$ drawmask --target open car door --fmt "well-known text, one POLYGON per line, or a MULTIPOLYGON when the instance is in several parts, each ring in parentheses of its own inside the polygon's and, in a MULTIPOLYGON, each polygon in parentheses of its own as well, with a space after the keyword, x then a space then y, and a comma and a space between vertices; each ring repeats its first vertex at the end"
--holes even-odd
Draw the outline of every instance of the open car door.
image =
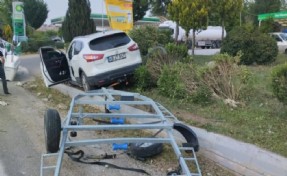
POLYGON ((45 85, 48 87, 50 87, 57 84, 65 82, 70 80, 70 74, 68 62, 66 57, 64 53, 60 51, 56 50, 52 47, 42 47, 39 49, 40 59, 41 57, 40 66, 45 85))

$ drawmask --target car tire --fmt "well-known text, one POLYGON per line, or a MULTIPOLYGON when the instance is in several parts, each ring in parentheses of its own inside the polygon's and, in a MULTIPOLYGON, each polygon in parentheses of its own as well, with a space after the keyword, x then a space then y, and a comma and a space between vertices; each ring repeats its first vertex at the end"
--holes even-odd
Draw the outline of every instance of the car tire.
POLYGON ((61 132, 61 121, 60 116, 57 110, 53 109, 48 109, 45 114, 44 117, 44 128, 46 147, 47 153, 54 153, 58 152, 59 148, 61 132))
POLYGON ((93 88, 92 87, 87 81, 87 77, 84 72, 81 74, 81 80, 82 86, 85 92, 89 91, 93 88))
POLYGON ((161 143, 134 143, 130 144, 129 150, 132 156, 134 156, 140 158, 146 158, 154 156, 160 154, 163 150, 163 144, 161 143))

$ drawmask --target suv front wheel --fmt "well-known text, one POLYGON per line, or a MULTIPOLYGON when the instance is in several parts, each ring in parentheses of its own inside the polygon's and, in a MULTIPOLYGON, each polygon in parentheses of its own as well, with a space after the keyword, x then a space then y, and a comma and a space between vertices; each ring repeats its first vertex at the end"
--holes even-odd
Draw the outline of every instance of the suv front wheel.
POLYGON ((91 89, 91 85, 89 85, 88 81, 87 83, 87 78, 84 72, 81 74, 81 78, 82 86, 85 92, 92 90, 91 89))

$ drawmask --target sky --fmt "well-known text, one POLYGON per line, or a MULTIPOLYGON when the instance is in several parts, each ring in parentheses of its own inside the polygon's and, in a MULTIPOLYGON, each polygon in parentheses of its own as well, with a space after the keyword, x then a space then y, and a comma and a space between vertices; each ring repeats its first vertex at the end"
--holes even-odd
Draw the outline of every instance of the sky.
MULTIPOLYGON (((68 8, 68 0, 44 0, 44 1, 47 5, 49 11, 47 21, 46 19, 45 24, 50 24, 52 19, 65 16, 66 12, 68 8)), ((105 6, 103 2, 103 0, 90 0, 91 5, 91 9, 92 13, 106 14, 106 11, 105 6)))

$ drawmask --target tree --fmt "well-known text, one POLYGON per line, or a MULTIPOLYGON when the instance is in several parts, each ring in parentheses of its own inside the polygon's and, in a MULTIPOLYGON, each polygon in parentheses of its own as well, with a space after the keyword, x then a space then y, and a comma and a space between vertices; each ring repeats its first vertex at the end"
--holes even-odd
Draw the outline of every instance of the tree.
POLYGON ((168 12, 171 17, 174 21, 178 22, 179 25, 185 29, 187 38, 188 38, 189 32, 192 28, 193 29, 192 42, 192 55, 194 55, 195 41, 195 31, 207 27, 208 13, 208 8, 207 10, 208 4, 208 0, 195 0, 191 1, 181 0, 173 0, 171 4, 169 4, 168 8, 168 12))
POLYGON ((24 0, 24 13, 26 20, 27 24, 28 24, 35 29, 36 29, 40 28, 45 21, 46 21, 48 13, 47 4, 42 0, 24 0))
POLYGON ((176 24, 175 39, 174 39, 176 43, 178 40, 179 28, 178 23, 179 25, 180 15, 180 9, 181 11, 180 7, 181 8, 179 3, 181 2, 178 1, 173 1, 172 3, 168 5, 168 11, 169 15, 173 21, 175 21, 176 24))
MULTIPOLYGON (((250 12, 256 15, 267 13, 279 12, 281 8, 281 0, 271 0, 273 1, 267 0, 255 0, 253 4, 252 2, 250 5, 250 12)), ((257 16, 254 16, 253 21, 253 23, 257 25, 258 23, 258 21, 257 16)))
POLYGON ((5 24, 10 24, 8 25, 12 26, 12 0, 0 0, 0 18, 1 22, 5 24))
POLYGON ((281 0, 281 10, 285 10, 283 11, 287 10, 287 4, 286 0, 281 0))
POLYGON ((6 41, 11 42, 12 42, 12 37, 13 33, 10 25, 8 24, 4 26, 3 35, 3 37, 6 41))
POLYGON ((217 14, 218 17, 220 21, 222 28, 222 36, 221 38, 223 42, 224 37, 224 33, 226 22, 233 22, 236 17, 239 16, 241 11, 243 7, 243 0, 219 0, 221 1, 215 0, 210 0, 211 4, 212 11, 217 14))
POLYGON ((171 2, 171 0, 150 0, 151 8, 151 12, 153 15, 162 16, 166 16, 167 12, 167 8, 168 6, 171 2))
POLYGON ((271 0, 273 1, 267 0, 255 0, 253 8, 253 10, 256 14, 267 13, 271 13, 280 11, 281 5, 281 0, 271 0))
POLYGON ((145 16, 146 12, 148 9, 148 0, 136 0, 138 1, 133 1, 133 20, 136 21, 140 20, 145 16))
POLYGON ((63 36, 66 42, 68 42, 72 40, 75 36, 85 35, 93 33, 95 30, 94 22, 93 21, 90 17, 91 11, 90 4, 89 0, 80 0, 82 1, 76 0, 69 0, 68 5, 68 9, 66 13, 65 19, 62 25, 62 28, 63 36))

